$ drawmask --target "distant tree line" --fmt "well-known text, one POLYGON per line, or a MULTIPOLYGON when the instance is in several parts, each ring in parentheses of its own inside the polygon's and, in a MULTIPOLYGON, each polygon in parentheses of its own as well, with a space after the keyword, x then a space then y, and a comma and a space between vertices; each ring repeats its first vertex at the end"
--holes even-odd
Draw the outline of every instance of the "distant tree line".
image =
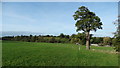
MULTIPOLYGON (((86 38, 85 33, 81 33, 69 35, 66 35, 62 33, 61 34, 57 36, 49 35, 40 35, 38 36, 34 35, 36 36, 31 35, 27 36, 23 35, 19 36, 8 36, 2 37, 2 40, 6 40, 17 41, 32 42, 40 42, 55 43, 78 43, 82 45, 85 45, 86 41, 86 38)), ((92 43, 90 44, 97 44, 101 46, 108 45, 113 45, 111 44, 116 42, 114 41, 115 39, 114 38, 106 37, 92 37, 92 33, 90 36, 91 38, 90 42, 92 43)))

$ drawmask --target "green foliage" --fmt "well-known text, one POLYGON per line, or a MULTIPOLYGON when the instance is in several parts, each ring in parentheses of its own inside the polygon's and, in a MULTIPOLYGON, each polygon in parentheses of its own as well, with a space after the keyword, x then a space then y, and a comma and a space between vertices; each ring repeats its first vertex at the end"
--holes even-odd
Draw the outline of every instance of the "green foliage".
POLYGON ((58 37, 62 38, 66 38, 69 39, 69 35, 64 35, 62 32, 58 37))
POLYGON ((12 36, 7 36, 9 37, 5 36, 7 37, 2 37, 3 40, 9 40, 18 41, 31 42, 41 42, 54 43, 72 43, 70 42, 75 43, 85 44, 85 34, 83 33, 74 34, 70 36, 69 35, 65 35, 62 33, 58 36, 47 35, 41 36, 43 35, 35 36, 37 35, 33 36, 34 35, 26 36, 22 35, 20 36, 14 36, 16 37, 12 36), (73 41, 73 39, 74 39, 74 40, 73 41))
POLYGON ((111 45, 112 41, 113 40, 109 37, 104 37, 103 40, 104 45, 111 45))
POLYGON ((119 52, 120 52, 120 37, 116 37, 118 38, 114 38, 112 41, 113 45, 114 45, 114 49, 119 52))
POLYGON ((101 46, 105 46, 104 43, 100 43, 97 45, 101 46))
MULTIPOLYGON (((34 42, 36 43, 31 42, 9 41, 3 41, 2 46, 3 50, 2 51, 2 65, 5 66, 118 66, 118 58, 117 54, 106 53, 102 52, 93 51, 91 50, 89 51, 85 49, 85 46, 81 46, 81 49, 79 50, 78 46, 77 46, 74 44, 69 44, 63 43, 65 44, 57 43, 40 43, 34 42)), ((107 51, 105 50, 112 51, 113 51, 112 47, 92 47, 92 46, 90 47, 96 50, 100 50, 107 51)))
POLYGON ((80 43, 80 39, 78 38, 72 38, 71 41, 71 43, 80 43))
POLYGON ((76 21, 75 27, 76 25, 77 29, 76 30, 77 32, 82 30, 82 31, 86 32, 86 49, 88 49, 89 51, 90 47, 90 31, 93 31, 91 30, 96 31, 98 29, 102 29, 101 25, 102 27, 102 23, 99 17, 94 14, 96 13, 91 12, 87 7, 83 6, 79 7, 78 9, 73 16, 75 21, 76 21))
POLYGON ((98 29, 102 29, 101 24, 102 26, 102 22, 99 21, 101 21, 99 17, 94 14, 96 13, 90 12, 90 11, 87 7, 83 6, 79 7, 78 9, 73 16, 74 18, 75 21, 76 19, 76 24, 75 25, 77 28, 76 32, 77 31, 78 31, 82 30, 86 32, 88 32, 92 30, 96 31, 98 29))
POLYGON ((69 43, 69 39, 65 38, 61 38, 60 41, 62 43, 69 43))
POLYGON ((69 42, 74 43, 78 43, 84 45, 85 43, 86 38, 85 33, 79 33, 77 34, 72 34, 71 37, 71 41, 69 42))
POLYGON ((115 24, 117 29, 115 33, 114 38, 112 41, 115 48, 114 49, 119 52, 120 52, 120 16, 119 14, 118 19, 113 23, 115 24))
POLYGON ((103 37, 93 37, 92 36, 91 41, 92 44, 96 44, 103 43, 103 37))
MULTIPOLYGON (((26 36, 23 35, 19 36, 10 36, 2 37, 3 40, 20 41, 29 42, 40 42, 55 43, 75 43, 73 44, 78 43, 82 45, 85 45, 86 41, 86 37, 85 33, 80 33, 76 34, 72 34, 71 36, 62 34, 65 36, 63 37, 64 36, 60 37, 60 35, 58 36, 47 35, 41 36, 43 35, 35 36, 37 35, 33 36, 34 35, 26 36)), ((113 40, 115 39, 114 37, 112 41, 112 38, 109 37, 109 39, 106 39, 106 37, 92 37, 92 34, 91 36, 91 40, 90 40, 92 44, 98 44, 102 46, 107 45, 113 45, 111 44, 115 45, 116 41, 114 44, 113 40)))
POLYGON ((60 38, 64 38, 65 36, 62 32, 59 36, 60 38))
POLYGON ((78 33, 76 37, 80 39, 80 41, 79 39, 80 44, 84 45, 86 41, 86 37, 85 33, 78 33))

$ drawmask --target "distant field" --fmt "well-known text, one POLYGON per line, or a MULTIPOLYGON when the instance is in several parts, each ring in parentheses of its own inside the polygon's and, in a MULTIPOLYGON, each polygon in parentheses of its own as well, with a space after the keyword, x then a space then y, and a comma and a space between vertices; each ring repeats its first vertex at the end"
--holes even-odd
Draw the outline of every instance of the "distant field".
POLYGON ((2 55, 3 59, 2 58, 3 64, 3 66, 118 66, 118 58, 117 54, 111 53, 112 50, 113 52, 113 48, 111 47, 91 47, 91 50, 90 51, 86 50, 85 51, 85 46, 81 46, 80 50, 79 51, 79 46, 74 44, 70 44, 54 43, 41 43, 29 42, 25 42, 9 41, 3 41, 2 48, 3 46, 3 51, 2 55), (93 49, 95 49, 95 51, 92 50, 93 49))

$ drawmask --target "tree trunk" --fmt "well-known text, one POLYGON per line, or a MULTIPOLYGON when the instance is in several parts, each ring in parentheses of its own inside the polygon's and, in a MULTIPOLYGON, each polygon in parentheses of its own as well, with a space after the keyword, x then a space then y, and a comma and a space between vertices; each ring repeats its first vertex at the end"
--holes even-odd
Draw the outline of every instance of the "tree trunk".
POLYGON ((89 32, 86 32, 86 49, 89 50, 90 48, 90 36, 89 32))

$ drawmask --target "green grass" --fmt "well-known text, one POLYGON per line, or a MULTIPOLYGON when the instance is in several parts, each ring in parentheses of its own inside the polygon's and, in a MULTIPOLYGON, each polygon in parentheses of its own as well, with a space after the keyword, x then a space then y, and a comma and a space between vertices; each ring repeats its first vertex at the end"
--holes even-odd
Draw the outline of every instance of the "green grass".
POLYGON ((3 48, 2 53, 3 51, 2 56, 3 66, 118 66, 118 59, 117 54, 109 53, 105 52, 101 52, 96 50, 107 50, 112 51, 114 50, 110 47, 91 47, 91 49, 92 50, 87 50, 86 51, 85 46, 81 46, 80 51, 78 46, 74 44, 70 44, 54 43, 41 43, 29 42, 25 42, 9 41, 3 41, 2 46, 3 48), (94 49, 97 51, 93 51, 92 49, 94 49))
POLYGON ((0 67, 2 67, 2 40, 0 40, 0 67))

